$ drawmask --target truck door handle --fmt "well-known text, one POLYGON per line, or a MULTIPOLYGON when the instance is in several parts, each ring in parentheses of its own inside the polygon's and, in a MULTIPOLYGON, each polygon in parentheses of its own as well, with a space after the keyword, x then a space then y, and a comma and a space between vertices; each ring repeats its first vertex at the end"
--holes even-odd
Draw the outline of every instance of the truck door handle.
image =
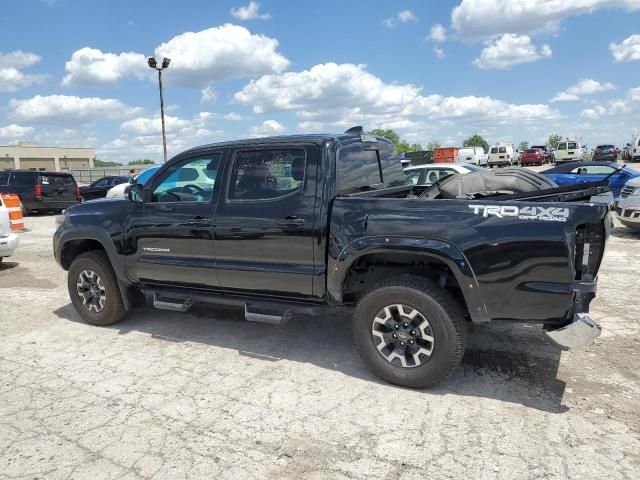
POLYGON ((301 226, 305 224, 305 220, 292 215, 290 215, 279 221, 278 220, 278 225, 289 226, 301 226))

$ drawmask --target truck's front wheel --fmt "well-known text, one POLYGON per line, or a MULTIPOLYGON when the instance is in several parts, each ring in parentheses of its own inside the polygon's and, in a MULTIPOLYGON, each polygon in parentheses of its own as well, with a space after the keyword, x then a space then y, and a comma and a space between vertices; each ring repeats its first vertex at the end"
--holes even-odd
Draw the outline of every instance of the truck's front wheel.
POLYGON ((430 280, 407 275, 386 280, 373 287, 358 303, 353 320, 353 336, 359 354, 372 373, 390 383, 413 388, 423 388, 431 386, 445 378, 461 361, 465 348, 465 330, 464 317, 458 306, 446 291, 430 280))
POLYGON ((88 323, 100 326, 106 326, 119 322, 126 313, 117 283, 117 279, 106 254, 102 251, 95 250, 83 253, 74 259, 68 273, 68 289, 71 300, 78 314, 88 323))

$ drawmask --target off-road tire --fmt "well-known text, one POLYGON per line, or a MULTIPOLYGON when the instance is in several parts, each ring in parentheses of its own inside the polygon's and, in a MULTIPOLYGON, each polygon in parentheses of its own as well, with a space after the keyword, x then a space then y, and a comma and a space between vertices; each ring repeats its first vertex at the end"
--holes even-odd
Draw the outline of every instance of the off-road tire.
POLYGON ((456 302, 446 291, 431 280, 415 276, 405 275, 382 281, 371 288, 360 300, 353 315, 353 337, 358 353, 371 372, 387 382, 405 387, 416 388, 424 388, 432 386, 446 378, 460 363, 466 347, 466 329, 464 315, 456 302), (406 305, 418 311, 430 324, 434 340, 431 354, 425 363, 408 368, 391 363, 378 349, 372 331, 374 319, 381 310, 392 304, 406 305))
POLYGON ((71 301, 79 315, 89 324, 100 326, 106 326, 114 324, 120 321, 126 313, 119 289, 115 273, 105 252, 100 250, 92 250, 79 255, 73 260, 68 273, 68 289, 71 301), (85 306, 78 292, 77 281, 83 271, 95 272, 102 282, 106 296, 105 305, 100 312, 91 311, 85 306))

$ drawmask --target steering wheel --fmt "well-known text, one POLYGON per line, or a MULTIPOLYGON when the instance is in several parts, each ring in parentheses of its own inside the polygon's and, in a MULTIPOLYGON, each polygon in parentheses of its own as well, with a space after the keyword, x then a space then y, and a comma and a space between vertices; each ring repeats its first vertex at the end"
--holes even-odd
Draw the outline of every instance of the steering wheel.
POLYGON ((197 185, 193 184, 187 184, 182 187, 183 191, 185 189, 191 189, 193 194, 193 191, 195 191, 195 194, 198 194, 202 196, 206 196, 207 192, 202 188, 197 185))

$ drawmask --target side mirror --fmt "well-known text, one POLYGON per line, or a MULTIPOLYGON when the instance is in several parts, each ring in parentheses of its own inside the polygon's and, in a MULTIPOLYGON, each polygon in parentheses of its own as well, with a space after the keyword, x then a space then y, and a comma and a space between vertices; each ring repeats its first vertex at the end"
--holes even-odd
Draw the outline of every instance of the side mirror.
POLYGON ((138 203, 144 203, 146 194, 146 192, 143 185, 133 183, 129 188, 128 193, 128 199, 133 202, 138 203))

